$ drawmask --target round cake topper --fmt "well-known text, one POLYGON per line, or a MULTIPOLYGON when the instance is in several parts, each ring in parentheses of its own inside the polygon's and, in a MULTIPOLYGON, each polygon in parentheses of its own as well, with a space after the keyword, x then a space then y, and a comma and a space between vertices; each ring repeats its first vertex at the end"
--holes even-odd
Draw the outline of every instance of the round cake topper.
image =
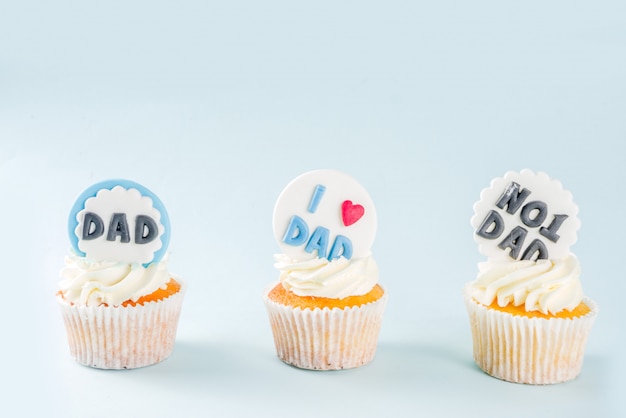
POLYGON ((138 183, 120 179, 112 179, 92 185, 79 195, 71 209, 68 221, 68 233, 74 250, 78 255, 97 261, 114 261, 147 265, 161 260, 168 247, 170 235, 170 227, 168 215, 162 203, 156 195, 138 183))
POLYGON ((354 178, 335 170, 317 170, 305 173, 291 181, 281 193, 275 205, 273 216, 273 224, 274 234, 284 254, 295 260, 309 260, 317 257, 331 260, 342 256, 348 259, 353 257, 358 258, 368 255, 376 235, 377 219, 375 207, 367 191, 354 178))
POLYGON ((474 215, 471 220, 471 224, 474 229, 474 239, 479 245, 479 251, 491 260, 518 260, 561 259, 570 254, 570 248, 576 241, 580 222, 577 217, 578 208, 572 199, 572 194, 564 189, 559 181, 551 179, 544 173, 536 173, 524 168, 521 172, 508 172, 503 177, 494 179, 491 183, 490 187, 482 190, 479 201, 474 204, 474 215))

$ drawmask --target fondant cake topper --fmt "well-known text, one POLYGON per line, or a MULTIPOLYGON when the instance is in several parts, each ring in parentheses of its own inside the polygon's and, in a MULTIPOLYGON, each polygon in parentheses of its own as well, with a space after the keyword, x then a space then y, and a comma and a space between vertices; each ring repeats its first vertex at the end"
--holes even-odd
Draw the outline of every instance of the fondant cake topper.
POLYGON ((369 254, 376 234, 377 220, 375 208, 367 191, 354 178, 335 170, 316 170, 301 175, 288 184, 279 197, 274 208, 273 221, 274 234, 284 254, 295 260, 306 260, 318 257, 332 260, 342 256, 349 259, 353 257, 359 258, 369 254))
POLYGON ((85 190, 76 200, 70 212, 68 223, 68 233, 74 250, 78 255, 97 261, 116 261, 130 263, 140 263, 144 265, 160 261, 167 249, 169 243, 170 231, 169 219, 164 206, 156 195, 141 185, 128 180, 114 179, 95 184, 85 190))
POLYGON ((494 179, 489 188, 483 189, 479 201, 474 204, 474 215, 470 221, 475 231, 474 238, 479 245, 480 252, 491 260, 519 260, 558 259, 566 257, 570 252, 570 248, 576 241, 580 222, 577 217, 578 208, 573 201, 571 193, 563 189, 559 181, 551 179, 544 173, 536 173, 524 168, 521 172, 507 172, 504 177, 494 179))

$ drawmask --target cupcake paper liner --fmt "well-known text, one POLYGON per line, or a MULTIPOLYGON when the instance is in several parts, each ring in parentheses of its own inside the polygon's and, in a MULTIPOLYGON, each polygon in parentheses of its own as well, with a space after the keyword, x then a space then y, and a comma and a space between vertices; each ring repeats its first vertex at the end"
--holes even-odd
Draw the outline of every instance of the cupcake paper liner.
POLYGON ((94 306, 81 306, 69 303, 61 295, 57 296, 66 328, 70 352, 73 358, 80 364, 103 369, 129 369, 147 366, 161 362, 169 356, 173 349, 184 293, 184 285, 179 292, 165 299, 134 306, 120 307, 94 306))
POLYGON ((568 381, 577 377, 581 371, 587 339, 598 312, 597 304, 586 297, 582 301, 592 310, 588 314, 575 318, 554 318, 548 319, 517 316, 488 308, 470 297, 469 286, 465 286, 463 294, 469 317, 473 341, 474 360, 481 369, 491 376, 510 382, 532 384, 552 384, 568 381))
POLYGON ((315 370, 333 370, 359 367, 372 361, 374 357, 387 298, 386 292, 380 299, 364 305, 347 308, 304 309, 281 305, 269 299, 266 291, 264 301, 268 313, 278 357, 284 362, 299 368, 315 370))

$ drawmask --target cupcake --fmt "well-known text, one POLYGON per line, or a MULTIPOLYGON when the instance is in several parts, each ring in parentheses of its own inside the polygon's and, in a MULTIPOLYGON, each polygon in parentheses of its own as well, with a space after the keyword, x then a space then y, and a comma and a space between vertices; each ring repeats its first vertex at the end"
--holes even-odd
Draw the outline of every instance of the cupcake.
POLYGON ((284 362, 299 368, 317 370, 334 370, 358 367, 373 361, 387 296, 378 282, 378 268, 371 254, 371 246, 375 237, 377 222, 375 208, 367 191, 351 177, 336 170, 318 170, 303 174, 288 184, 279 197, 274 208, 273 221, 274 234, 283 253, 275 255, 275 266, 279 271, 279 281, 270 285, 266 290, 263 298, 269 317, 278 357, 284 362))
POLYGON ((139 184, 126 180, 109 180, 91 186, 78 197, 70 213, 68 227, 72 248, 62 269, 57 296, 66 328, 70 353, 79 364, 104 369, 131 369, 155 364, 167 358, 172 353, 184 292, 184 283, 168 271, 166 251, 169 243, 170 227, 167 212, 158 197, 139 184))
POLYGON ((475 231, 474 237, 487 261, 480 263, 478 277, 464 287, 463 294, 469 317, 472 335, 474 360, 483 371, 492 376, 510 382, 532 384, 552 384, 568 381, 577 377, 581 371, 587 339, 598 312, 597 304, 584 295, 580 279, 580 264, 576 256, 570 252, 570 246, 574 244, 580 223, 577 217, 578 209, 572 200, 571 194, 563 189, 559 181, 550 179, 546 174, 524 170, 509 173, 492 181, 490 187, 483 190, 479 200, 475 205, 471 223, 475 231))

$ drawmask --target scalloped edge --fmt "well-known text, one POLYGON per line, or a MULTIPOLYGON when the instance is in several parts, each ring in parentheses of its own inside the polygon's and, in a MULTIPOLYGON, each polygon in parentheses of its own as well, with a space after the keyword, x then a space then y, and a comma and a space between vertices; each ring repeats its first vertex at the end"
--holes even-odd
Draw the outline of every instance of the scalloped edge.
MULTIPOLYGON (((503 176, 494 178, 490 182, 489 187, 483 188, 480 193, 479 199, 472 206, 473 214, 469 221, 474 231, 473 238, 477 245, 479 252, 490 260, 512 260, 505 251, 500 251, 501 255, 493 255, 493 245, 487 245, 483 239, 477 236, 475 232, 484 218, 484 214, 479 216, 479 212, 490 191, 495 189, 500 182, 507 183, 507 178, 515 176, 533 176, 537 181, 548 185, 561 193, 561 198, 566 206, 571 207, 570 221, 571 238, 568 243, 566 253, 571 252, 571 248, 577 241, 578 237, 577 233, 581 226, 581 222, 578 216, 579 208, 573 199, 573 194, 568 190, 564 188, 562 182, 557 179, 552 178, 546 173, 542 171, 535 172, 527 167, 519 171, 509 170, 503 176)), ((556 254, 561 255, 561 251, 556 254)), ((563 252, 563 256, 568 255, 563 252)))

